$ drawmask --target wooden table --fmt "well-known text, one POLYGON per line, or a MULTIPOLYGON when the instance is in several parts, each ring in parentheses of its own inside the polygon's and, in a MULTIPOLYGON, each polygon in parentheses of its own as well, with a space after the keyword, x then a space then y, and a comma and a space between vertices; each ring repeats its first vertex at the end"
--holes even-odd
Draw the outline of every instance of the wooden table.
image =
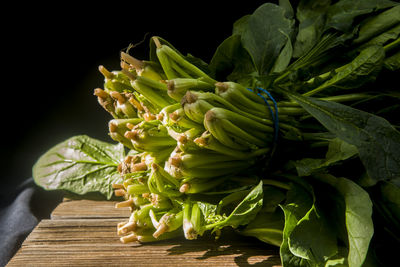
POLYGON ((281 266, 278 249, 263 243, 256 239, 227 234, 216 241, 209 237, 202 237, 197 240, 190 241, 182 239, 171 240, 142 244, 121 244, 116 232, 116 226, 118 222, 126 220, 130 213, 128 209, 114 209, 115 202, 80 200, 64 200, 53 212, 50 219, 42 220, 25 240, 20 249, 7 265, 8 267, 17 266, 211 266, 281 266))

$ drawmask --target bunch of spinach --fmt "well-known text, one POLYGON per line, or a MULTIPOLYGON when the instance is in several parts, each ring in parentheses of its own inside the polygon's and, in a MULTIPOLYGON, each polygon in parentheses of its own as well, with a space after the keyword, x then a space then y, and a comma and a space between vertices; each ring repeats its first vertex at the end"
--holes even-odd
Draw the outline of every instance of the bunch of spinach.
MULTIPOLYGON (((321 1, 301 0, 295 5, 286 0, 280 0, 278 4, 266 2, 252 13, 241 18, 233 25, 232 34, 221 43, 209 64, 190 55, 184 56, 162 38, 156 40, 169 47, 185 61, 183 70, 178 68, 179 75, 199 75, 201 81, 230 81, 252 89, 260 87, 266 89, 273 95, 282 111, 279 117, 285 131, 280 135, 273 154, 256 162, 251 168, 243 167, 244 173, 236 173, 246 178, 225 177, 208 183, 197 183, 199 192, 178 192, 185 183, 185 179, 177 181, 158 167, 172 151, 160 146, 134 147, 122 137, 133 117, 140 116, 140 109, 133 113, 126 98, 131 97, 129 79, 131 73, 110 74, 103 70, 110 90, 121 93, 117 107, 111 105, 106 95, 101 105, 117 119, 130 120, 118 122, 118 128, 110 133, 111 137, 128 147, 130 160, 137 153, 151 151, 151 169, 128 173, 118 169, 127 157, 122 145, 111 145, 83 136, 74 137, 53 148, 39 159, 33 170, 35 181, 46 189, 61 189, 87 197, 92 193, 100 193, 110 200, 112 196, 112 184, 123 184, 128 191, 138 193, 156 192, 163 199, 154 207, 143 199, 134 199, 141 208, 135 215, 138 222, 149 222, 150 218, 158 233, 156 238, 146 229, 131 236, 142 242, 174 237, 183 233, 177 228, 183 226, 185 238, 192 239, 210 230, 218 235, 225 226, 233 227, 242 235, 253 236, 267 243, 280 247, 280 256, 284 266, 371 266, 388 264, 395 254, 388 253, 400 247, 400 121, 396 115, 400 110, 398 89, 394 82, 395 74, 400 68, 400 5, 395 1, 384 0, 338 1, 325 0, 321 1), (146 179, 149 188, 133 181, 146 179)), ((135 98, 154 114, 169 114, 162 108, 171 104, 166 94, 163 100, 149 93, 151 89, 134 94, 135 98)), ((154 75, 171 80, 174 73, 163 65, 166 61, 158 54, 161 43, 150 43, 150 60, 147 67, 154 68, 154 75)), ((155 123, 160 144, 169 144, 170 140, 161 125, 155 123)), ((147 83, 162 90, 164 85, 147 83)), ((141 129, 151 127, 155 125, 143 125, 141 129)), ((144 162, 149 159, 140 154, 144 162)))

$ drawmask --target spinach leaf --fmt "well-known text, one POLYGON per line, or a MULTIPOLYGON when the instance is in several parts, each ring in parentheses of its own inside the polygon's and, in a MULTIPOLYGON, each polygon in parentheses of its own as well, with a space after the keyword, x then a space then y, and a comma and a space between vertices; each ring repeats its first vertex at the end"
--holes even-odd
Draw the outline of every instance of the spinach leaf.
POLYGON ((112 183, 121 183, 122 179, 117 169, 118 164, 122 161, 125 154, 123 145, 119 144, 115 145, 100 141, 89 137, 85 135, 79 135, 71 138, 55 146, 41 156, 33 167, 33 178, 37 184, 47 190, 65 190, 85 197, 86 194, 97 192, 101 194, 107 199, 111 199, 113 195, 112 183))
POLYGON ((304 95, 309 96, 315 94, 324 90, 331 87, 337 87, 341 89, 349 89, 358 87, 368 82, 375 80, 382 67, 383 61, 385 57, 385 52, 383 46, 370 46, 361 51, 359 55, 353 60, 349 63, 335 70, 336 74, 332 78, 328 80, 318 87, 304 94, 304 95))
POLYGON ((385 68, 392 71, 399 70, 400 68, 400 51, 385 59, 383 64, 385 68))
POLYGON ((208 64, 200 58, 198 57, 193 56, 192 54, 188 53, 184 58, 190 63, 194 65, 204 72, 204 73, 209 74, 211 73, 211 71, 208 64))
POLYGON ((222 229, 223 227, 230 226, 236 228, 241 225, 245 225, 254 219, 258 212, 262 208, 263 200, 263 193, 262 180, 260 183, 251 190, 240 202, 233 210, 229 215, 224 214, 220 214, 220 212, 225 205, 230 204, 242 196, 245 191, 239 192, 235 192, 229 195, 222 199, 218 205, 203 203, 199 202, 198 205, 204 216, 204 221, 209 224, 205 224, 205 230, 213 230, 222 229))
POLYGON ((317 171, 319 171, 323 168, 330 166, 334 164, 352 157, 358 154, 357 148, 353 145, 351 145, 338 138, 335 138, 329 142, 328 150, 326 154, 325 159, 309 158, 304 158, 306 159, 299 160, 294 163, 299 176, 308 176, 317 171))
POLYGON ((318 184, 309 179, 306 187, 293 184, 287 194, 287 199, 284 205, 281 205, 285 215, 285 225, 283 233, 283 242, 281 246, 281 257, 283 266, 360 266, 366 259, 371 239, 374 232, 372 220, 372 203, 367 192, 351 180, 344 178, 337 178, 331 175, 319 174, 313 177, 324 183, 318 184), (318 190, 315 195, 313 190, 318 190))
POLYGON ((279 4, 280 8, 281 6, 285 11, 285 17, 289 18, 293 18, 295 16, 293 7, 292 6, 290 2, 290 0, 279 0, 278 4, 279 4))
POLYGON ((234 228, 238 227, 240 225, 244 225, 249 223, 255 217, 258 212, 262 207, 263 201, 263 188, 261 180, 260 183, 251 190, 243 200, 239 203, 228 217, 224 221, 220 223, 218 227, 228 225, 234 228))
POLYGON ((292 43, 289 37, 287 37, 287 41, 286 44, 278 56, 271 70, 272 73, 276 73, 283 72, 289 64, 291 60, 293 52, 293 48, 292 43))
POLYGON ((279 247, 282 243, 282 239, 284 224, 284 218, 282 210, 277 209, 273 212, 264 212, 260 211, 254 219, 242 230, 241 229, 239 233, 246 236, 252 236, 266 243, 277 246, 279 247))
POLYGON ((257 238, 262 241, 276 246, 280 246, 282 242, 283 229, 284 225, 284 215, 282 211, 279 207, 280 203, 285 200, 286 196, 283 192, 276 188, 271 186, 264 186, 263 208, 258 212, 256 217, 243 229, 238 232, 241 234, 247 236, 252 236, 257 238))
POLYGON ((384 221, 386 228, 390 234, 399 240, 400 236, 400 186, 395 184, 394 182, 389 182, 383 181, 378 184, 375 196, 373 199, 376 210, 380 221, 384 221))
MULTIPOLYGON (((289 65, 283 73, 274 80, 274 84, 280 84, 280 87, 282 87, 282 83, 289 80, 289 84, 300 77, 311 75, 320 74, 320 72, 314 73, 319 66, 332 60, 333 57, 335 57, 334 51, 340 51, 346 42, 354 38, 356 31, 343 34, 339 34, 335 32, 328 32, 322 35, 320 39, 308 52, 304 54, 289 65)), ((294 89, 290 85, 289 88, 294 89)))
POLYGON ((377 11, 386 9, 391 7, 397 5, 397 3, 393 1, 385 0, 365 0, 361 1, 347 0, 340 0, 328 9, 328 15, 326 24, 325 29, 333 28, 342 31, 348 31, 351 27, 353 23, 354 19, 362 15, 368 14, 377 11))
POLYGON ((222 216, 218 216, 217 211, 218 206, 215 204, 210 203, 203 201, 198 201, 197 204, 201 211, 205 222, 207 224, 212 224, 220 221, 224 218, 222 216))
POLYGON ((293 57, 297 58, 300 57, 309 51, 320 39, 324 29, 326 18, 326 10, 330 7, 331 0, 314 1, 312 0, 301 0, 298 5, 297 8, 296 16, 299 22, 298 32, 294 46, 293 57))
POLYGON ((277 209, 281 210, 279 206, 286 198, 286 192, 283 192, 275 187, 271 186, 264 186, 263 191, 264 191, 263 202, 263 206, 260 212, 273 212, 277 209))
POLYGON ((262 75, 268 74, 281 51, 287 42, 288 36, 291 38, 294 32, 294 19, 286 17, 287 9, 271 3, 265 3, 255 10, 255 12, 249 17, 241 35, 241 39, 243 46, 249 53, 259 74, 262 75))
POLYGON ((383 182, 380 186, 380 190, 382 199, 385 204, 385 205, 391 212, 394 219, 397 223, 399 227, 400 225, 400 186, 399 186, 392 182, 383 182))
POLYGON ((232 35, 242 35, 242 34, 244 31, 248 22, 248 20, 250 17, 250 15, 245 15, 236 21, 233 25, 232 35))
POLYGON ((253 63, 248 53, 243 47, 241 43, 241 39, 240 35, 232 35, 222 42, 218 47, 212 58, 209 66, 214 77, 220 80, 225 80, 229 74, 229 80, 233 81, 238 82, 245 86, 250 86, 252 82, 251 81, 251 75, 255 70, 253 63))
POLYGON ((373 204, 373 212, 374 234, 373 238, 370 244, 370 255, 369 259, 375 261, 375 265, 365 265, 368 266, 391 266, 395 256, 398 252, 400 236, 400 186, 399 182, 392 182, 382 181, 372 188, 368 188, 373 204))
POLYGON ((373 38, 367 42, 358 47, 357 50, 360 51, 369 46, 376 45, 380 46, 384 46, 387 42, 397 40, 395 39, 399 38, 400 32, 400 24, 388 30, 373 38))
POLYGON ((302 219, 298 221, 296 226, 291 233, 288 240, 290 251, 296 256, 308 260, 312 263, 316 264, 317 266, 323 264, 328 259, 337 254, 338 250, 336 237, 334 232, 330 228, 322 214, 318 214, 315 204, 311 208, 302 219))
POLYGON ((374 228, 372 218, 372 203, 367 192, 351 180, 344 178, 338 178, 335 186, 344 199, 345 205, 345 220, 348 237, 348 242, 349 250, 347 258, 349 266, 360 266, 365 259, 366 258, 370 242, 374 232, 374 228))
POLYGON ((366 20, 360 27, 359 31, 358 36, 352 43, 358 44, 368 40, 377 35, 399 24, 400 22, 400 4, 383 12, 376 16, 374 16, 370 19, 366 20))
MULTIPOLYGON (((285 45, 278 56, 270 72, 273 73, 279 73, 284 71, 289 64, 292 58, 293 51, 292 38, 294 36, 286 36, 287 40, 285 45)), ((283 8, 285 11, 285 17, 289 18, 293 18, 294 16, 294 11, 289 0, 279 0, 279 6, 283 8)))
POLYGON ((317 202, 312 185, 307 180, 296 178, 298 183, 293 183, 287 194, 287 199, 284 205, 281 206, 285 214, 285 219, 284 238, 281 247, 281 257, 284 266, 321 266, 327 260, 337 254, 338 250, 335 232, 331 228, 323 214, 318 211, 317 206, 317 202))
POLYGON ((344 262, 349 266, 361 266, 367 257, 371 240, 374 233, 374 227, 372 217, 372 202, 368 193, 357 184, 349 179, 341 177, 337 178, 328 174, 320 174, 313 176, 327 185, 318 189, 325 193, 320 194, 330 195, 329 201, 326 199, 322 206, 326 214, 329 210, 329 219, 336 223, 332 224, 335 228, 339 238, 342 242, 343 246, 340 247, 339 252, 335 259, 343 258, 344 262))
POLYGON ((284 213, 285 222, 283 232, 283 239, 282 243, 280 247, 280 255, 283 266, 309 266, 307 260, 300 257, 295 256, 290 250, 289 243, 289 238, 293 231, 296 227, 298 222, 303 218, 313 205, 313 198, 311 194, 304 187, 299 185, 295 183, 291 183, 291 189, 287 193, 287 198, 285 202, 281 207, 284 213))
POLYGON ((395 129, 388 121, 381 117, 338 103, 320 100, 287 92, 290 98, 298 103, 332 133, 344 141, 357 147, 360 158, 369 176, 375 181, 386 180, 399 179, 400 175, 400 132, 395 129))

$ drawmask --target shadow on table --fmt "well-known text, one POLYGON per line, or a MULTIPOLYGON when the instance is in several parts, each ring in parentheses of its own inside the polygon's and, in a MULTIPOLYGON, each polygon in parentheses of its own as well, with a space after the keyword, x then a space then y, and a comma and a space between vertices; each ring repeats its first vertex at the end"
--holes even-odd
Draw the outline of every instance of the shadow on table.
POLYGON ((214 236, 205 236, 193 241, 185 240, 176 240, 172 244, 170 239, 169 243, 173 246, 167 250, 169 255, 179 255, 196 252, 205 252, 200 256, 195 258, 199 260, 205 260, 213 257, 228 256, 232 256, 235 263, 239 266, 281 266, 278 248, 262 242, 255 238, 240 236, 240 235, 228 232, 229 233, 222 234, 220 239, 214 240, 214 236), (201 247, 197 242, 201 242, 201 247))

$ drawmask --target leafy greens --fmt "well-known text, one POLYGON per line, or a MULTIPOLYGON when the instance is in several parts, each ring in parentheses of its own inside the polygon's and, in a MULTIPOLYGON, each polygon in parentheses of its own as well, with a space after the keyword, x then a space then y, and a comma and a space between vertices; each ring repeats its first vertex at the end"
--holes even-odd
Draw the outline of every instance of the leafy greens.
POLYGON ((121 70, 109 71, 102 65, 99 69, 105 78, 104 87, 94 92, 100 104, 113 118, 109 123, 110 137, 119 144, 110 144, 84 136, 76 136, 52 148, 41 157, 32 169, 37 184, 48 190, 66 190, 87 199, 94 192, 109 200, 114 196, 125 199, 116 206, 131 208, 132 212, 128 222, 119 224, 117 232, 123 242, 147 242, 183 236, 191 241, 209 231, 219 237, 228 226, 239 234, 254 237, 278 248, 283 266, 386 266, 396 256, 382 253, 399 247, 400 241, 400 108, 396 72, 400 66, 400 4, 389 0, 337 1, 325 0, 321 1, 301 0, 297 3, 281 0, 277 3, 266 3, 234 22, 231 35, 218 46, 209 64, 190 54, 185 55, 161 37, 153 36, 150 41, 149 60, 137 60, 126 51, 121 53, 121 70))

